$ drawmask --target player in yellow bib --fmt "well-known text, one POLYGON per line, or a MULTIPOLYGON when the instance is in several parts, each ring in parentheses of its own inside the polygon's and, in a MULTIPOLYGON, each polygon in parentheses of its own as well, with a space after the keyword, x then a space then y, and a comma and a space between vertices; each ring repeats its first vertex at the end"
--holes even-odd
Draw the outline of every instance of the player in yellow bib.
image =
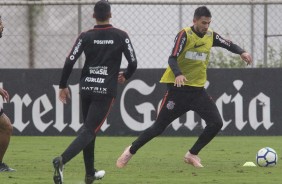
MULTIPOLYGON (((190 40, 185 42, 187 43, 179 46, 183 47, 182 52, 178 54, 177 50, 172 53, 178 55, 177 60, 177 64, 180 69, 182 73, 188 80, 184 81, 184 85, 199 87, 203 87, 206 81, 206 72, 210 54, 210 51, 213 44, 213 33, 210 29, 203 37, 199 37, 193 30, 194 29, 190 27, 188 27, 183 29, 180 33, 181 36, 179 41, 190 40), (183 38, 184 35, 187 38, 183 38)), ((161 79, 161 83, 175 83, 175 75, 169 66, 161 79)))
POLYGON ((161 134, 171 122, 185 113, 190 110, 195 111, 206 122, 206 126, 196 142, 188 151, 184 156, 184 160, 187 164, 191 164, 195 167, 203 167, 200 159, 197 155, 218 133, 223 125, 221 116, 212 98, 209 96, 204 88, 207 78, 207 68, 209 60, 211 47, 221 47, 241 56, 242 60, 248 64, 252 64, 252 58, 250 54, 232 42, 223 38, 217 33, 212 31, 209 27, 211 20, 211 14, 208 8, 202 5, 195 10, 193 21, 193 26, 182 29, 176 37, 173 49, 168 61, 169 67, 167 68, 160 81, 162 83, 166 83, 168 87, 168 90, 163 98, 160 110, 156 121, 151 127, 146 130, 133 142, 131 146, 127 147, 120 157, 118 159, 116 165, 120 168, 124 167, 136 152, 139 149, 153 138, 161 134))

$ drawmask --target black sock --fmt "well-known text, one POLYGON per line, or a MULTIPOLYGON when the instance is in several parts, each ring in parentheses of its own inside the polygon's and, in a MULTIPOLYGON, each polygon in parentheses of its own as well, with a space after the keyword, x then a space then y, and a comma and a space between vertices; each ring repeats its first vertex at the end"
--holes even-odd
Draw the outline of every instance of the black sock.
POLYGON ((95 172, 94 165, 94 155, 95 141, 95 137, 83 150, 83 154, 85 167, 86 175, 90 176, 94 176, 95 172))

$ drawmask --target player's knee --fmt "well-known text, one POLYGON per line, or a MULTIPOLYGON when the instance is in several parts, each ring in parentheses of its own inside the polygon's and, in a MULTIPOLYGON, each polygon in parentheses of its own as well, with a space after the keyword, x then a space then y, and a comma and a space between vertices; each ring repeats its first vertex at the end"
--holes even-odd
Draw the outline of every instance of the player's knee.
POLYGON ((219 122, 218 120, 217 126, 219 130, 223 127, 223 123, 221 119, 219 122))
POLYGON ((8 134, 12 134, 13 130, 13 127, 11 123, 10 122, 7 126, 6 131, 8 134))
POLYGON ((155 137, 159 135, 163 132, 163 129, 161 127, 155 126, 154 125, 152 126, 146 130, 145 129, 144 134, 148 137, 155 137))
POLYGON ((213 130, 217 132, 220 131, 223 126, 223 124, 222 120, 218 120, 216 121, 212 121, 214 122, 209 124, 209 125, 213 130))
POLYGON ((10 121, 8 127, 8 133, 9 131, 11 135, 13 131, 13 127, 10 121))
POLYGON ((13 128, 12 124, 11 123, 9 118, 4 114, 2 114, 2 116, 0 118, 0 131, 1 131, 6 134, 12 134, 13 128))
POLYGON ((161 133, 165 130, 160 128, 159 129, 155 129, 152 131, 154 136, 159 136, 161 134, 163 134, 161 133))
POLYGON ((158 123, 156 123, 150 128, 151 130, 151 132, 155 135, 153 136, 157 136, 163 133, 166 128, 166 126, 162 126, 158 123))
POLYGON ((91 130, 93 129, 89 127, 84 125, 81 129, 79 133, 80 134, 82 134, 84 136, 92 136, 92 137, 96 136, 95 131, 91 130))
POLYGON ((219 120, 214 121, 213 125, 214 129, 217 129, 215 130, 220 131, 223 126, 223 123, 221 119, 217 119, 219 120))

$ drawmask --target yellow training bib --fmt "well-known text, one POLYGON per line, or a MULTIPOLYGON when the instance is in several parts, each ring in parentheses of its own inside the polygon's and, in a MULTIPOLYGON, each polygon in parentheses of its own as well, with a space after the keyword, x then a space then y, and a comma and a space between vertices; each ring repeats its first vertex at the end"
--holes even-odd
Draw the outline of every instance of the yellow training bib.
MULTIPOLYGON (((189 80, 185 82, 185 85, 199 87, 203 87, 207 79, 207 74, 206 74, 208 62, 209 62, 210 51, 213 44, 213 31, 209 29, 203 38, 199 37, 194 33, 190 27, 186 27, 188 28, 184 28, 187 36, 187 42, 184 48, 180 54, 177 58, 177 62, 180 70, 185 77, 189 80)), ((168 67, 162 77, 160 81, 162 83, 174 83, 175 79, 174 73, 172 71, 170 67, 168 67)))

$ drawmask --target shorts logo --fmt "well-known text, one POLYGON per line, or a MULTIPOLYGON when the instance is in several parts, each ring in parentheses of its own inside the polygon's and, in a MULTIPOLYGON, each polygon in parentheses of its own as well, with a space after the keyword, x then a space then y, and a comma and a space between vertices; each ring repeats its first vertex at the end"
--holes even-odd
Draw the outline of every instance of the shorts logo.
POLYGON ((169 100, 166 106, 168 110, 170 110, 174 109, 175 103, 176 102, 170 101, 169 100))

